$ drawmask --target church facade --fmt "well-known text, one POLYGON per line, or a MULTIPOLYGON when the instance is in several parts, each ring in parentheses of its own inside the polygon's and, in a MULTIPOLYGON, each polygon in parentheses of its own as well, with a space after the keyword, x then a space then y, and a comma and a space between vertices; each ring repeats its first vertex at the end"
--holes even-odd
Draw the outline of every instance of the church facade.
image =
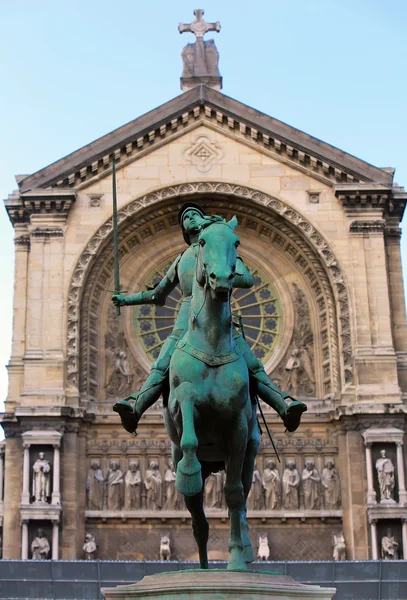
MULTIPOLYGON (((86 532, 94 538, 99 559, 158 559, 162 537, 170 539, 172 558, 187 560, 197 558, 188 512, 174 486, 174 473, 159 401, 143 416, 135 438, 124 430, 111 405, 140 388, 172 327, 182 299, 176 288, 163 306, 124 307, 118 317, 110 299, 113 288, 112 159, 116 161, 121 284, 130 294, 156 284, 185 245, 177 219, 179 207, 188 200, 201 204, 207 213, 238 218, 239 252, 254 276, 254 287, 233 294, 233 312, 242 318, 249 343, 275 383, 309 405, 296 433, 285 433, 281 420, 271 409, 263 408, 281 459, 279 464, 269 440, 263 435, 247 509, 253 545, 266 535, 272 560, 331 559, 334 536, 345 539, 347 559, 379 558, 388 530, 398 545, 398 556, 407 558, 407 513, 405 432, 407 391, 407 331, 400 251, 400 224, 407 196, 393 181, 393 171, 371 165, 222 94, 218 72, 196 75, 184 65, 185 93, 42 170, 18 180, 18 189, 4 202, 15 231, 14 321, 8 397, 1 421, 6 437, 1 467, 4 471, 4 501, 0 504, 4 558, 32 558, 34 539, 48 538, 48 558, 82 559, 86 532)), ((210 522, 209 558, 227 559, 228 527, 221 472, 206 481, 205 502, 210 522)))

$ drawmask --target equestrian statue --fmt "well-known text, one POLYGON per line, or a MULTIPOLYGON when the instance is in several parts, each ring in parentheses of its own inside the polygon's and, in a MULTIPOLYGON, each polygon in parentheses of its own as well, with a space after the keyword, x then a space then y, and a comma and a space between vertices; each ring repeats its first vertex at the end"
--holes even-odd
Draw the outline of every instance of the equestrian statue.
POLYGON ((260 433, 257 417, 257 400, 258 396, 279 414, 287 430, 291 432, 297 430, 306 405, 283 392, 269 379, 262 364, 253 354, 243 335, 235 329, 231 311, 231 295, 234 288, 251 288, 253 280, 237 251, 240 242, 235 230, 237 223, 236 216, 228 222, 218 215, 207 216, 199 205, 188 201, 179 212, 179 220, 188 248, 178 256, 164 277, 154 289, 126 296, 116 292, 111 298, 116 307, 149 303, 164 306, 167 295, 179 284, 183 294, 183 301, 173 330, 164 344, 147 380, 139 391, 113 405, 126 430, 134 434, 142 414, 162 396, 164 400, 164 420, 171 442, 177 489, 184 495, 187 508, 191 514, 193 531, 198 547, 201 568, 208 568, 207 547, 209 528, 203 508, 203 492, 205 480, 211 473, 224 469, 226 474, 225 497, 230 516, 231 530, 229 544, 230 558, 228 569, 245 570, 254 559, 246 518, 246 501, 251 485, 255 460, 260 444, 260 433))

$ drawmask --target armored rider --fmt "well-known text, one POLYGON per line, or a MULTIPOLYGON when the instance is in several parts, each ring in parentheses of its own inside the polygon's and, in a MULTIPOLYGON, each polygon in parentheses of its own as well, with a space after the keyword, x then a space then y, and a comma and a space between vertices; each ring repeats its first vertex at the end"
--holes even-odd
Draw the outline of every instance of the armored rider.
MULTIPOLYGON (((152 366, 151 372, 140 391, 116 403, 113 408, 120 416, 124 428, 131 433, 135 432, 140 418, 144 412, 156 402, 168 385, 168 376, 170 361, 176 344, 186 331, 188 326, 193 280, 195 276, 198 241, 199 234, 204 228, 217 221, 223 221, 222 217, 215 215, 207 216, 199 205, 189 201, 181 207, 178 216, 184 239, 189 247, 177 257, 163 278, 154 289, 129 295, 116 294, 112 296, 113 305, 126 306, 146 304, 164 305, 167 297, 179 283, 183 296, 183 300, 172 332, 163 345, 157 360, 152 366)), ((283 392, 269 379, 260 360, 256 358, 244 338, 236 331, 234 339, 248 366, 251 392, 252 397, 258 396, 278 413, 289 432, 295 431, 299 426, 302 413, 307 410, 306 405, 283 392), (286 401, 287 397, 292 400, 289 405, 286 401)), ((233 284, 235 288, 251 288, 254 280, 240 257, 238 257, 233 284)))

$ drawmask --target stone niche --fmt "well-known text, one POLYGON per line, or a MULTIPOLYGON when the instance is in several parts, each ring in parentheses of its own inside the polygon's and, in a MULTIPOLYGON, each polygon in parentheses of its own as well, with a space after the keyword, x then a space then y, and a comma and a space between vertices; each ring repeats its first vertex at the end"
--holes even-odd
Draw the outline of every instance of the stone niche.
POLYGON ((32 557, 31 545, 38 529, 42 529, 50 545, 50 550, 48 558, 59 559, 59 526, 62 510, 60 488, 60 450, 62 434, 54 430, 31 430, 22 434, 23 442, 23 482, 20 508, 21 530, 21 559, 27 559, 32 557))
POLYGON ((381 559, 382 551, 382 541, 388 529, 398 544, 398 558, 407 559, 407 495, 405 485, 405 471, 403 451, 404 432, 396 428, 370 428, 362 433, 365 445, 367 485, 367 517, 370 525, 371 553, 373 559, 381 559))

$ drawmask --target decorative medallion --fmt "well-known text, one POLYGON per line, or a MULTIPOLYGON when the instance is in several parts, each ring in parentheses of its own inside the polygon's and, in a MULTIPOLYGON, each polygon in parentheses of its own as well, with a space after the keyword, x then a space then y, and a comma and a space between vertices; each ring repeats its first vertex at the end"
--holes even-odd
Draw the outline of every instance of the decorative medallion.
POLYGON ((210 169, 214 161, 221 159, 223 157, 223 153, 207 136, 199 136, 185 152, 185 159, 190 162, 201 172, 208 172, 210 169))
MULTIPOLYGON (((268 277, 255 265, 244 261, 254 279, 254 286, 249 289, 235 289, 232 296, 232 313, 237 327, 240 321, 243 325, 245 337, 256 357, 260 359, 265 363, 270 358, 277 343, 282 329, 282 316, 281 303, 275 287, 268 277)), ((168 296, 165 306, 146 305, 134 307, 134 320, 136 333, 139 343, 150 361, 156 360, 164 342, 173 329, 176 317, 182 301, 182 295, 178 285, 168 296)), ((142 289, 147 289, 155 286, 164 276, 173 261, 167 261, 162 265, 142 284, 142 289)))

